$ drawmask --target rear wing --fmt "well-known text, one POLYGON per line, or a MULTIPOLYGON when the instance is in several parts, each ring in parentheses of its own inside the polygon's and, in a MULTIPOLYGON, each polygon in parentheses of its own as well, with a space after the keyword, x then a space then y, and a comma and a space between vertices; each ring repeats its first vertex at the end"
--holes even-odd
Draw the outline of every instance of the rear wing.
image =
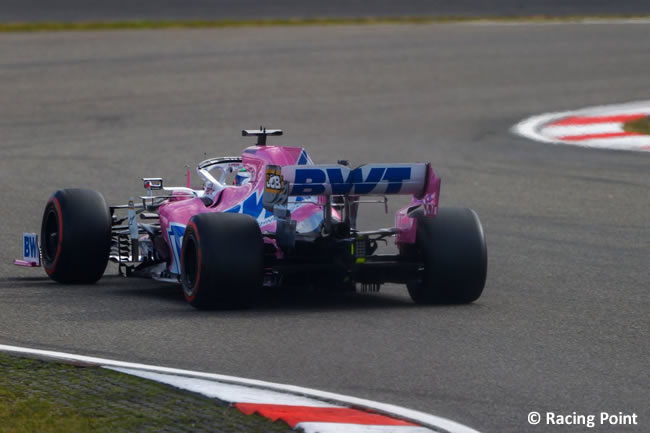
POLYGON ((281 167, 282 179, 288 183, 288 196, 339 195, 364 195, 411 194, 415 196, 423 196, 426 192, 430 168, 429 164, 423 163, 405 163, 401 164, 366 164, 353 168, 338 164, 326 165, 294 165, 281 167))
POLYGON ((437 212, 441 179, 435 175, 430 163, 404 163, 400 164, 367 164, 354 168, 343 165, 292 165, 288 166, 266 165, 263 206, 279 218, 276 232, 278 242, 292 244, 295 224, 291 219, 287 206, 289 196, 325 196, 318 201, 323 205, 324 215, 323 219, 325 232, 332 232, 334 224, 331 195, 344 195, 342 222, 348 229, 356 229, 357 208, 360 200, 352 198, 364 195, 411 194, 412 198, 409 205, 399 210, 395 216, 395 227, 387 232, 396 234, 396 243, 403 244, 415 242, 416 228, 415 211, 421 210, 426 217, 435 217, 437 212))

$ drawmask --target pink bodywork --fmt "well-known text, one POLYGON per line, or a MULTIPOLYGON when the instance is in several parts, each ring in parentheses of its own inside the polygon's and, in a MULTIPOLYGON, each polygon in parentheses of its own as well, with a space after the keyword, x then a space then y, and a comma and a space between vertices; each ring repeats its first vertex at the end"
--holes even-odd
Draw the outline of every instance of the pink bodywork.
POLYGON ((428 217, 435 217, 437 214, 441 179, 435 175, 434 171, 430 164, 427 164, 427 174, 426 185, 423 193, 420 196, 414 195, 410 204, 406 207, 400 209, 395 216, 395 226, 397 230, 395 243, 399 246, 405 244, 411 244, 415 242, 416 237, 417 221, 408 215, 410 211, 419 206, 423 207, 424 215, 428 217))
MULTIPOLYGON (((212 205, 208 206, 198 197, 192 197, 186 192, 175 192, 173 199, 159 207, 161 229, 170 248, 170 272, 180 273, 179 258, 184 229, 192 216, 203 213, 216 212, 227 212, 246 213, 256 218, 263 233, 274 233, 276 228, 276 220, 262 205, 262 200, 265 181, 265 169, 267 165, 285 166, 307 164, 313 164, 302 147, 251 146, 242 152, 242 164, 251 174, 250 182, 241 186, 228 186, 217 194, 212 205)), ((415 242, 417 220, 408 216, 409 211, 421 205, 426 216, 434 217, 437 213, 440 184, 440 178, 436 177, 431 165, 427 163, 426 184, 421 194, 414 195, 410 205, 399 210, 395 215, 396 243, 401 245, 415 242)), ((298 234, 319 230, 323 219, 324 196, 318 197, 296 197, 296 202, 289 205, 292 219, 296 220, 298 234)), ((265 237, 265 242, 275 243, 274 239, 265 237)))
POLYGON ((22 260, 20 259, 14 259, 14 260, 13 264, 17 266, 28 267, 40 267, 40 264, 36 262, 22 260))
MULTIPOLYGON (((212 205, 206 206, 200 198, 188 196, 186 192, 179 192, 175 198, 159 207, 161 229, 170 248, 170 269, 173 273, 179 271, 177 260, 178 256, 174 254, 174 245, 179 239, 170 240, 170 232, 174 236, 171 226, 175 226, 182 232, 192 216, 203 213, 218 212, 225 212, 246 213, 256 218, 263 232, 275 233, 276 219, 262 207, 262 202, 265 180, 265 166, 270 165, 283 166, 301 164, 300 160, 307 161, 301 163, 311 163, 303 148, 294 147, 258 146, 251 146, 242 152, 242 163, 251 175, 251 181, 241 186, 228 186, 217 194, 212 205)), ((322 221, 322 207, 311 200, 303 202, 290 203, 291 218, 297 222, 297 232, 303 232, 310 231, 322 221)), ((303 201, 310 198, 304 196, 303 201)), ((182 233, 178 232, 176 239, 182 233)))

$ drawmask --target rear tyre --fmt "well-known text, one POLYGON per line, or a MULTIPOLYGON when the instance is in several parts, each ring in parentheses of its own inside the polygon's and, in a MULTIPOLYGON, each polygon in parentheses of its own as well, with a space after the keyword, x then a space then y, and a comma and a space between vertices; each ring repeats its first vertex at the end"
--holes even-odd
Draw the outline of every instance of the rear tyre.
POLYGON ((41 230, 41 250, 44 268, 51 279, 63 283, 94 283, 104 274, 109 258, 111 243, 111 219, 110 210, 103 196, 95 191, 84 189, 64 189, 55 192, 46 205, 43 216, 41 230))
POLYGON ((416 215, 417 225, 415 253, 425 266, 420 281, 407 284, 410 296, 417 304, 434 304, 438 303, 455 304, 471 303, 481 296, 486 281, 487 269, 487 247, 482 227, 478 215, 472 209, 462 208, 440 208, 435 218, 425 217, 421 212, 416 215))
POLYGON ((263 283, 264 261, 264 244, 262 234, 257 221, 248 215, 227 213, 210 213, 196 215, 190 219, 185 231, 181 254, 181 280, 185 298, 193 306, 199 309, 230 308, 248 308, 258 297, 263 283))

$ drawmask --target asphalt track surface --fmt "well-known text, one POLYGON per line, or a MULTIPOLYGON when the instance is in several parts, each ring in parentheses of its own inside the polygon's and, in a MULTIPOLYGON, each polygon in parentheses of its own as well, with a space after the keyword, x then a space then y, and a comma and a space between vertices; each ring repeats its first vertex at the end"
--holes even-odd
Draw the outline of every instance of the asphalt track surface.
MULTIPOLYGON (((450 25, 363 26, 16 34, 0 35, 0 180, 1 184, 0 343, 55 350, 295 384, 397 404, 451 418, 485 432, 588 431, 583 427, 530 427, 525 419, 531 410, 595 415, 602 411, 636 413, 641 424, 616 431, 648 432, 649 226, 650 157, 647 153, 597 150, 537 143, 509 134, 509 127, 531 114, 648 98, 650 24, 450 25), (282 144, 306 146, 315 162, 432 161, 442 179, 441 206, 472 206, 481 216, 489 245, 489 275, 484 295, 473 305, 429 307, 414 306, 403 287, 385 286, 381 294, 338 297, 274 294, 249 311, 198 312, 185 303, 177 286, 116 277, 112 264, 106 277, 95 286, 62 286, 49 281, 42 269, 15 268, 9 263, 21 254, 21 232, 39 229, 42 210, 49 195, 58 188, 79 186, 101 190, 112 204, 141 193, 141 176, 163 176, 168 184, 183 184, 184 166, 208 156, 235 154, 251 141, 240 137, 240 129, 262 125, 285 128, 282 144)), ((390 226, 392 217, 369 205, 361 213, 366 227, 390 226)), ((611 426, 587 430, 612 432, 611 426)))
POLYGON ((0 9, 0 22, 23 21, 64 21, 162 19, 221 19, 341 17, 392 16, 501 16, 614 14, 650 14, 650 2, 643 0, 495 0, 487 1, 465 0, 330 0, 326 1, 304 0, 279 0, 269 1, 247 0, 93 0, 3 0, 0 9))

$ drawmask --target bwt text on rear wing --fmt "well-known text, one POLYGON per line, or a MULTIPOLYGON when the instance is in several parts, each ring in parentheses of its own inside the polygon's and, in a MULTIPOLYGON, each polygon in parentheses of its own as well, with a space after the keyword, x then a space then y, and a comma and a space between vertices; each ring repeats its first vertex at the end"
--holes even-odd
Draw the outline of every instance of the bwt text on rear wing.
POLYGON ((432 192, 436 190, 435 185, 436 178, 429 164, 424 163, 382 164, 373 164, 366 164, 353 168, 338 164, 326 165, 299 165, 283 166, 281 172, 285 182, 289 183, 289 195, 293 196, 310 195, 361 195, 411 194, 422 198, 432 186, 432 192))

